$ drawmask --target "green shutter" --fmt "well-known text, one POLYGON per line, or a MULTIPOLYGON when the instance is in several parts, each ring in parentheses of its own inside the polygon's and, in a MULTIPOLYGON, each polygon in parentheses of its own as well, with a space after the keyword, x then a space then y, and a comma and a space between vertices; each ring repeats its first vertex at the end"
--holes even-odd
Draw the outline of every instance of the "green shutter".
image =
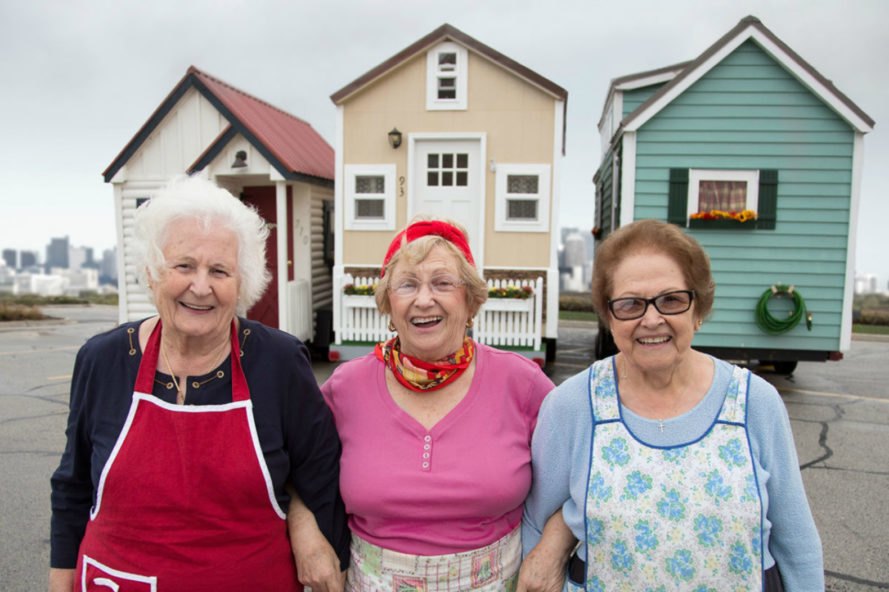
POLYGON ((776 225, 778 173, 778 170, 760 170, 759 175, 759 190, 757 220, 757 228, 762 229, 775 229, 776 225))
POLYGON ((689 176, 688 169, 670 169, 669 193, 668 202, 667 221, 684 227, 687 226, 687 205, 689 176))

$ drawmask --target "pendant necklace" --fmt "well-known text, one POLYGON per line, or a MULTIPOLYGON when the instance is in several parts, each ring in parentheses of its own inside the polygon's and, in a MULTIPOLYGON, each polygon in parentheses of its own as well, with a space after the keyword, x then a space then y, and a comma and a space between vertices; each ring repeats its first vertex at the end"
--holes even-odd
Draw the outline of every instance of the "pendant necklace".
MULTIPOLYGON (((161 345, 161 352, 170 372, 174 385, 177 391, 176 401, 177 405, 184 405, 186 396, 185 390, 181 386, 170 363, 162 342, 161 345)), ((187 381, 186 383, 186 389, 187 387, 187 381)))
MULTIPOLYGON (((618 370, 619 379, 623 381, 628 381, 629 377, 626 366, 626 360, 620 360, 624 362, 623 364, 617 364, 618 370)), ((666 428, 665 422, 671 418, 662 418, 657 420, 657 428, 660 433, 664 432, 666 428)), ((673 409, 674 411, 679 406, 674 404, 673 409)))

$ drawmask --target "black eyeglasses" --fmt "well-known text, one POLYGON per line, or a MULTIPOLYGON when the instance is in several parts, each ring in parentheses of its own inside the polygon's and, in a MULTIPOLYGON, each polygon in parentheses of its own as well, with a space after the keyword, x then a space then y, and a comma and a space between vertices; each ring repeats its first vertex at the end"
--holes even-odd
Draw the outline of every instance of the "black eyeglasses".
POLYGON ((681 314, 689 310, 694 299, 695 292, 691 290, 679 290, 662 294, 653 298, 648 299, 637 297, 633 297, 613 299, 608 301, 608 307, 614 317, 619 320, 632 320, 640 318, 646 314, 649 305, 653 304, 657 311, 664 315, 676 315, 681 314))

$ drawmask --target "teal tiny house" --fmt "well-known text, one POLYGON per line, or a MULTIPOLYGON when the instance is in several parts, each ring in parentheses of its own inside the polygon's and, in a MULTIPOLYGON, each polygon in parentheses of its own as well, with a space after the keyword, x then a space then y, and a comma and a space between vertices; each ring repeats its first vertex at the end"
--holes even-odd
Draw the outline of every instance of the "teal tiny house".
MULTIPOLYGON (((855 236, 862 163, 863 136, 875 126, 872 119, 754 17, 747 17, 693 61, 612 80, 599 126, 603 157, 595 176, 596 212, 594 234, 599 241, 620 225, 646 218, 664 219, 686 228, 709 252, 717 288, 714 311, 694 340, 696 348, 727 359, 774 361, 777 369, 791 372, 799 360, 840 359, 850 345, 855 236)), ((606 356, 611 346, 607 332, 600 330, 596 356, 606 356)))

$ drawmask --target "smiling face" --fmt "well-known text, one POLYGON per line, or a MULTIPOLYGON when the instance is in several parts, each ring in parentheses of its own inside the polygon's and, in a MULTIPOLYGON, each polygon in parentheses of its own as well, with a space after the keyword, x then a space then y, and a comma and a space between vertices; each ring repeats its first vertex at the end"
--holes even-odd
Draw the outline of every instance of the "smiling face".
POLYGON ((399 336, 403 353, 430 362, 441 360, 461 347, 465 336, 466 324, 470 317, 466 299, 465 288, 460 280, 459 269, 456 257, 442 246, 435 246, 423 260, 415 265, 401 260, 392 271, 388 295, 392 321, 399 336))
MULTIPOLYGON (((697 316, 695 304, 688 311, 675 315, 662 315, 651 303, 642 318, 631 320, 620 320, 610 316, 610 327, 617 347, 630 363, 642 373, 670 371, 684 361, 691 350, 691 342, 694 335, 697 316)), ((668 292, 688 289, 682 269, 673 259, 662 253, 646 251, 625 256, 612 273, 613 291, 610 295, 610 299, 631 297, 652 298, 668 292)))
POLYGON ((219 339, 227 339, 231 321, 235 316, 240 284, 238 269, 238 243, 236 234, 223 226, 211 225, 206 231, 195 219, 174 220, 168 227, 163 252, 165 260, 158 280, 150 282, 156 306, 164 325, 165 337, 190 340, 196 342, 203 340, 214 343, 219 339))

